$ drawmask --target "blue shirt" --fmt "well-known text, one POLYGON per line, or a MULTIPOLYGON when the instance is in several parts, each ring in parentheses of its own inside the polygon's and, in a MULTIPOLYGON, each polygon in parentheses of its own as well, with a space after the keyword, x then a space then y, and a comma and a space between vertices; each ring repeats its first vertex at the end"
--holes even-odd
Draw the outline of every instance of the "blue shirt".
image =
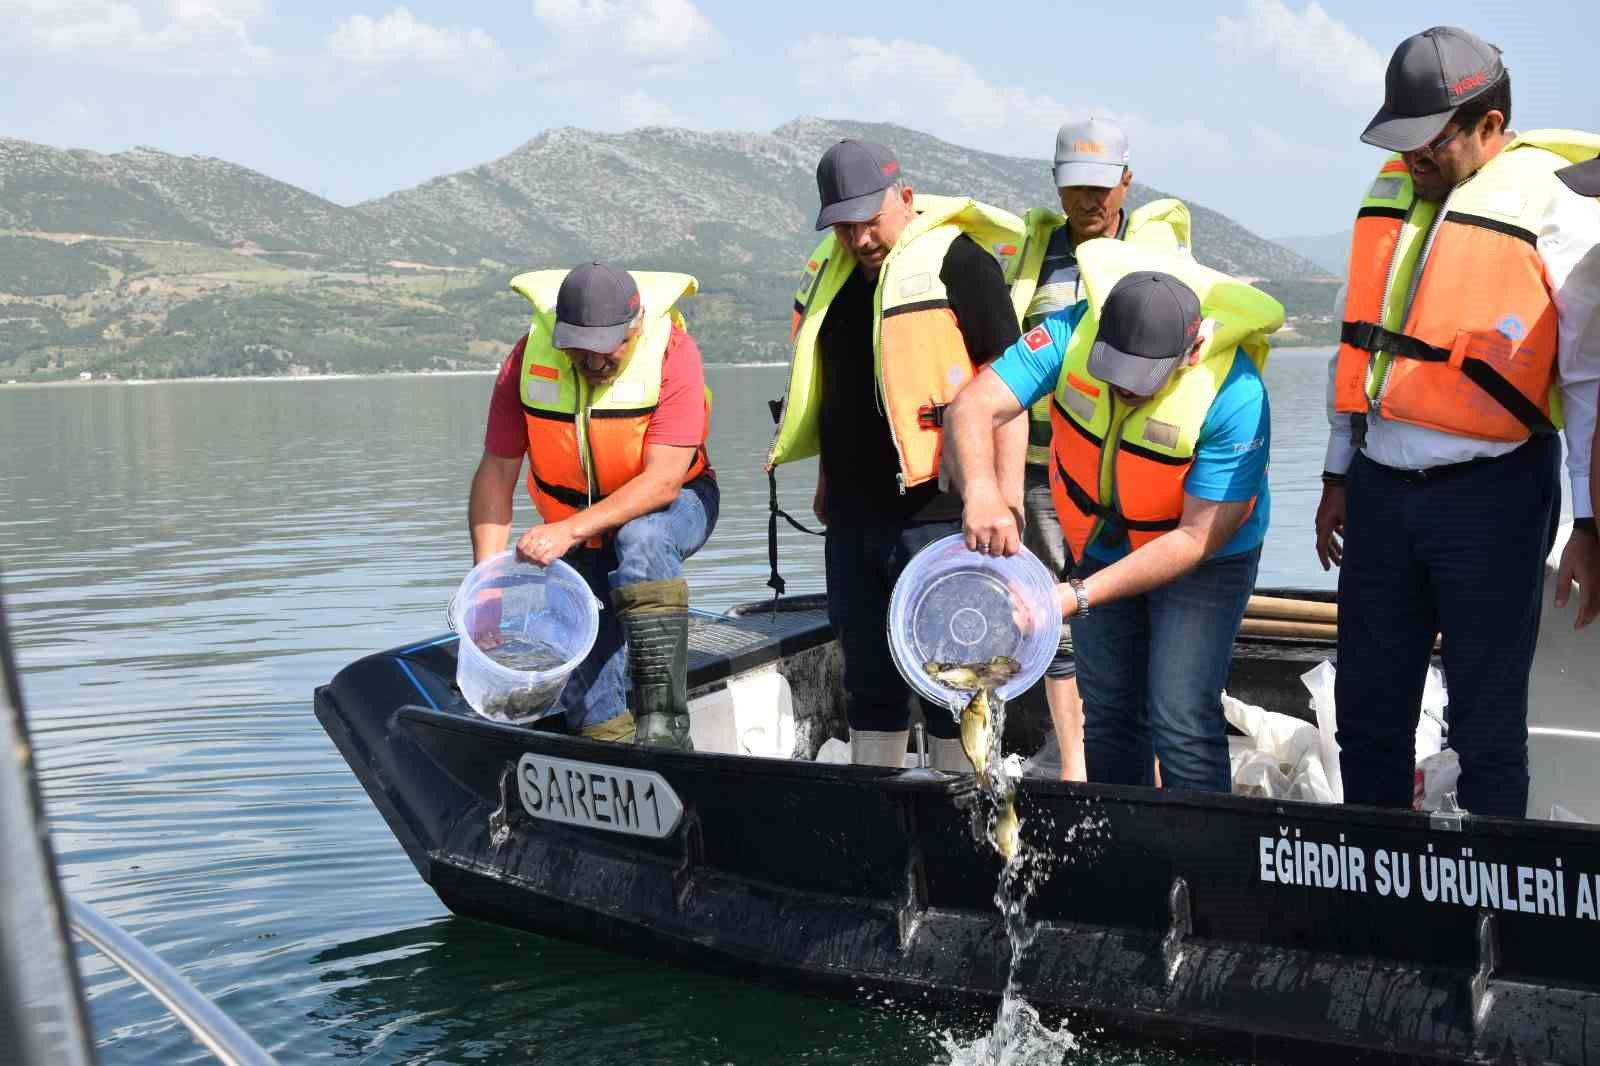
MULTIPOLYGON (((1268 476, 1270 441, 1270 412, 1265 386, 1254 363, 1241 349, 1207 414, 1198 437, 1195 458, 1185 477, 1184 491, 1200 499, 1222 502, 1256 499, 1252 513, 1231 539, 1215 554, 1217 558, 1253 550, 1263 542, 1270 519, 1268 476)), ((1087 310, 1087 301, 1083 301, 1047 317, 1037 328, 1047 332, 1049 342, 1033 349, 1028 338, 1038 341, 1037 333, 1026 334, 990 365, 1025 409, 1055 391, 1070 336, 1087 310)), ((1111 562, 1128 553, 1127 543, 1110 548, 1095 540, 1085 551, 1101 562, 1111 562)))

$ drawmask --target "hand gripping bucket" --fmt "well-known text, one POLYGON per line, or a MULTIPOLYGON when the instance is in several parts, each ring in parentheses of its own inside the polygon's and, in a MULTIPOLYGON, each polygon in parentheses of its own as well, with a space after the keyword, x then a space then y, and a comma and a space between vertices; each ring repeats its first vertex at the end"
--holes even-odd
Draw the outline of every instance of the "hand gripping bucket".
POLYGON ((480 562, 463 580, 455 597, 451 623, 460 635, 456 679, 465 699, 480 715, 499 721, 522 724, 554 712, 565 682, 590 651, 598 635, 599 604, 581 576, 567 563, 558 560, 546 568, 520 559, 510 550, 480 562))
POLYGON ((1003 699, 1014 699, 1040 679, 1055 654, 1062 626, 1054 579, 1047 568, 1025 547, 1012 557, 993 557, 968 550, 960 533, 927 544, 906 566, 892 592, 887 623, 890 649, 897 668, 918 696, 960 712, 973 693, 949 688, 932 679, 924 668, 926 661, 962 664, 984 662, 996 656, 1008 656, 1018 661, 1021 670, 996 690, 1003 699))

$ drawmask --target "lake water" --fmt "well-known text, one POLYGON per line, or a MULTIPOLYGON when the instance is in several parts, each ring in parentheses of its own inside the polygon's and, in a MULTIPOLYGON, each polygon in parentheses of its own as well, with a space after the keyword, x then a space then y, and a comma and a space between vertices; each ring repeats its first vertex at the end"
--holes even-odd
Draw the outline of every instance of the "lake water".
MULTIPOLYGON (((946 1064, 942 1032, 967 1040, 988 1028, 988 1015, 929 1018, 883 1005, 824 1002, 452 918, 422 883, 312 714, 312 689, 356 657, 443 631, 446 601, 470 564, 464 495, 481 446, 488 376, 0 388, 0 564, 64 885, 156 949, 285 1062, 814 1063, 946 1064)), ((688 570, 696 606, 717 609, 767 595, 765 446, 772 430, 765 402, 783 390, 782 368, 710 368, 716 400, 711 453, 724 493, 720 526, 688 570)), ((1273 403, 1273 518, 1259 578, 1265 584, 1331 585, 1314 559, 1311 528, 1326 428, 1321 404, 1327 351, 1278 352, 1267 373, 1273 403)), ((153 1001, 91 952, 80 956, 104 1063, 206 1062, 207 1057, 153 1001)), ((785 531, 781 559, 791 592, 821 591, 821 541, 785 531)), ((1072 1063, 1188 1062, 1145 1047, 1099 1043, 1091 1032, 1072 1063)), ((781 470, 783 505, 809 517, 814 464, 781 470)), ((518 528, 533 515, 519 499, 518 528)))

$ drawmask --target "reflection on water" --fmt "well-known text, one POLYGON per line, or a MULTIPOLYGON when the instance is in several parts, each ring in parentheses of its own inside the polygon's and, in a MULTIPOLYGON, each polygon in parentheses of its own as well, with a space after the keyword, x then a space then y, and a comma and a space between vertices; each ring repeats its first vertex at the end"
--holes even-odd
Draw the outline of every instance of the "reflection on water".
MULTIPOLYGON (((441 631, 448 597, 470 565, 464 494, 480 450, 488 376, 0 389, 0 559, 65 884, 159 951, 285 1061, 840 1062, 946 1062, 940 1038, 952 1019, 811 1000, 447 918, 311 715, 311 690, 357 656, 441 631)), ((725 493, 718 530, 688 570, 696 606, 718 609, 767 595, 765 446, 772 428, 764 401, 782 391, 783 369, 711 369, 717 400, 711 455, 725 493)), ((1327 584, 1310 551, 1324 432, 1320 409, 1324 355, 1282 355, 1267 372, 1275 411, 1273 532, 1262 562, 1262 582, 1327 584)), ((160 1008, 94 954, 81 956, 105 1063, 208 1061, 160 1008)), ((784 531, 782 565, 792 593, 821 590, 821 541, 784 531)), ((779 472, 783 507, 808 515, 816 468, 805 462, 779 472)), ((1150 1052, 1100 1048, 1081 1061, 1151 1061, 1150 1052)), ((955 1040, 978 1038, 989 1019, 981 1011, 956 1022, 955 1040)), ((518 528, 533 517, 519 499, 518 528)))

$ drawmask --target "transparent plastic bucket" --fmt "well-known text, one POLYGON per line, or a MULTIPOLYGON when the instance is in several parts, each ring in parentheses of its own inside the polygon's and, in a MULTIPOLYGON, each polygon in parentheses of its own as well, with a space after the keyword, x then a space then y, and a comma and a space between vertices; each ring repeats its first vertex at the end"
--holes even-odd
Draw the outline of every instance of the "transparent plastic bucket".
POLYGON ((597 637, 600 605, 581 576, 570 565, 558 560, 546 568, 518 559, 512 549, 480 562, 462 581, 453 604, 452 623, 460 638, 456 678, 465 699, 479 714, 498 721, 518 723, 532 722, 553 712, 566 681, 590 651, 597 637), (516 668, 491 658, 488 649, 511 662, 527 664, 527 668, 516 668))
POLYGON ((918 695, 956 711, 965 707, 973 693, 946 687, 929 676, 923 664, 930 661, 962 664, 984 662, 996 656, 1009 656, 1020 663, 1020 671, 996 690, 1004 700, 1017 697, 1039 680, 1057 651, 1062 624, 1053 575, 1026 547, 1011 557, 992 557, 968 550, 958 533, 928 544, 911 559, 892 591, 887 626, 891 653, 897 669, 918 695))

